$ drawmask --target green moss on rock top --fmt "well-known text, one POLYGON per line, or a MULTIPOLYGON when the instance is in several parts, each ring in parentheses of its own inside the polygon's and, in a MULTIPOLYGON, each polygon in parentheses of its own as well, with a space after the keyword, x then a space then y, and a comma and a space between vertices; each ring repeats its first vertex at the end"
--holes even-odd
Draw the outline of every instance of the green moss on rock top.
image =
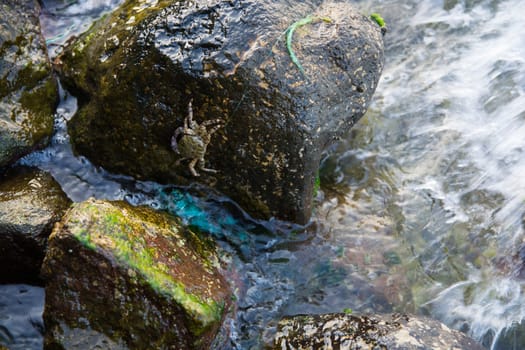
POLYGON ((220 325, 231 299, 229 289, 224 279, 218 272, 215 252, 211 249, 202 252, 210 243, 197 244, 200 240, 194 233, 181 226, 177 219, 146 207, 133 207, 124 202, 107 202, 90 200, 73 205, 51 237, 43 271, 51 279, 46 295, 46 310, 45 317, 51 325, 49 338, 57 339, 64 330, 63 324, 78 332, 82 319, 87 319, 91 328, 105 334, 117 343, 124 341, 131 348, 143 348, 155 334, 165 334, 154 344, 155 348, 169 348, 164 345, 172 343, 184 348, 204 349, 211 341, 220 325), (80 307, 64 306, 61 299, 64 294, 79 301, 80 307), (91 289, 93 284, 104 287, 97 290, 91 289), (75 251, 74 257, 63 255, 75 251))
MULTIPOLYGON (((89 229, 82 227, 82 221, 75 219, 71 222, 80 224, 72 228, 73 235, 88 248, 95 250, 99 249, 111 253, 119 263, 127 265, 143 276, 150 286, 158 292, 170 296, 202 324, 204 328, 215 322, 220 321, 225 303, 211 299, 211 293, 201 295, 188 292, 182 280, 177 279, 178 274, 172 274, 173 270, 177 270, 178 260, 185 255, 192 260, 202 260, 203 257, 192 251, 184 248, 187 244, 187 240, 181 232, 182 228, 174 222, 169 223, 159 215, 155 215, 141 208, 133 208, 134 216, 130 217, 125 204, 120 204, 116 206, 101 206, 96 203, 84 203, 79 205, 79 209, 98 219, 93 221, 89 229), (148 238, 161 234, 153 239, 160 246, 154 247, 148 238)), ((201 261, 204 266, 210 267, 209 261, 201 261)))

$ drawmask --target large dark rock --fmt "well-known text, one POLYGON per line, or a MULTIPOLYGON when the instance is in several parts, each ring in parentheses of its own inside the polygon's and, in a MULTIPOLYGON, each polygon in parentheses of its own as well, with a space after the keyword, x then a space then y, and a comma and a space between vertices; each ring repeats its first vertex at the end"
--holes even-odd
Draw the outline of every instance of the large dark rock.
POLYGON ((208 349, 231 302, 229 287, 217 269, 217 259, 212 242, 198 237, 192 232, 182 227, 176 219, 164 213, 160 213, 146 207, 133 207, 123 202, 89 201, 73 204, 61 223, 52 233, 42 271, 46 281, 46 295, 44 317, 46 331, 45 338, 46 349, 91 349, 99 347, 106 349, 208 349))
POLYGON ((274 349, 345 349, 349 350, 358 349, 420 350, 458 349, 465 350, 480 350, 484 348, 462 333, 450 329, 440 322, 428 318, 396 314, 390 315, 383 315, 357 316, 345 314, 326 314, 322 315, 302 315, 284 318, 279 322, 273 343, 270 347, 274 349))
POLYGON ((273 216, 301 223, 308 221, 311 211, 314 184, 322 150, 336 137, 345 133, 365 112, 375 89, 383 66, 383 45, 381 27, 345 2, 313 0, 303 1, 158 1, 155 6, 140 5, 140 1, 127 0, 118 10, 99 21, 68 48, 56 63, 69 89, 79 96, 81 107, 69 126, 75 150, 112 171, 130 174, 139 178, 181 184, 197 181, 216 187, 234 199, 255 216, 267 218, 273 216), (193 100, 194 119, 199 123, 219 118, 224 124, 212 137, 205 156, 206 167, 218 170, 217 175, 197 169, 201 177, 191 175, 187 160, 177 163, 184 154, 178 155, 171 149, 170 140, 175 130, 183 125, 190 100, 193 100), (292 53, 287 48, 285 32, 288 27, 314 13, 312 22, 296 28, 291 39, 291 48, 304 72, 292 60, 292 53))
POLYGON ((10 170, 0 177, 0 283, 41 283, 38 277, 44 256, 48 237, 51 233, 54 224, 59 221, 71 202, 50 174, 33 168, 18 167, 10 170))
POLYGON ((53 128, 53 114, 58 98, 56 81, 53 76, 46 49, 45 42, 41 34, 38 17, 40 9, 37 0, 3 0, 0 4, 0 170, 13 161, 37 147, 45 145, 51 135, 53 128))

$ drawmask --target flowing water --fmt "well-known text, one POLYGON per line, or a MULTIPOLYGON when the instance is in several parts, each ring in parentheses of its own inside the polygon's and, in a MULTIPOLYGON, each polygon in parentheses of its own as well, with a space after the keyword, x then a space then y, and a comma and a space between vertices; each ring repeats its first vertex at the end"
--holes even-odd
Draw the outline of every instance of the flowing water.
MULTIPOLYGON (((227 322, 230 328, 229 343, 222 348, 258 349, 280 316, 301 313, 339 312, 349 309, 359 312, 410 312, 429 315, 469 334, 490 349, 519 349, 525 347, 525 243, 522 220, 525 197, 525 67, 525 26, 519 16, 525 12, 525 2, 518 0, 379 0, 354 2, 363 13, 381 12, 387 23, 385 69, 370 110, 346 137, 328 150, 321 165, 321 185, 311 226, 303 228, 274 220, 253 221, 233 202, 199 187, 179 188, 144 182, 109 173, 72 154, 66 131, 66 122, 76 111, 76 100, 65 92, 55 122, 56 132, 50 147, 27 157, 20 163, 34 165, 51 172, 72 199, 79 202, 90 196, 108 199, 124 199, 134 204, 144 204, 179 215, 190 225, 213 235, 231 258, 238 302, 236 316, 227 322)), ((11 315, 0 319, 0 343, 7 343, 14 349, 41 348, 41 320, 24 316, 44 301, 42 289, 24 286, 0 287, 0 315, 11 315), (6 307, 22 294, 31 295, 33 302, 14 310, 6 307), (38 332, 19 332, 23 325, 31 324, 38 332)), ((120 1, 43 1, 49 5, 41 19, 52 53, 60 50, 59 44, 120 1)))

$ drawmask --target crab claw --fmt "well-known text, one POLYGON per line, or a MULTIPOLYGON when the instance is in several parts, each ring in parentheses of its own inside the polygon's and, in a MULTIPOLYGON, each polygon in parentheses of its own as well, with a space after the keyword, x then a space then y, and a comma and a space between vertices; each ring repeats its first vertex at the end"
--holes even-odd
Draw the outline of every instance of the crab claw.
POLYGON ((181 127, 180 127, 176 129, 171 139, 171 146, 172 150, 179 154, 180 154, 180 152, 178 148, 178 143, 182 137, 183 134, 185 129, 181 127))
POLYGON ((177 135, 173 135, 171 139, 171 147, 173 151, 179 154, 180 154, 180 152, 178 148, 177 135))

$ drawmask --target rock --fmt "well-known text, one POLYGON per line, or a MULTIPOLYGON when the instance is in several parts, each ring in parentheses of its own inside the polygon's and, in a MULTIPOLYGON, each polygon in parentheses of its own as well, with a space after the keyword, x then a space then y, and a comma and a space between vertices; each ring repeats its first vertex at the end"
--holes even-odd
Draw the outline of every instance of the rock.
POLYGON ((235 200, 254 216, 262 218, 276 217, 300 223, 307 222, 311 214, 314 186, 322 150, 335 138, 347 132, 365 112, 375 89, 383 66, 383 45, 381 28, 366 16, 358 13, 349 3, 316 0, 300 1, 159 1, 147 7, 140 1, 127 0, 118 10, 97 22, 91 29, 68 47, 57 61, 57 67, 68 89, 79 97, 81 108, 69 124, 71 138, 76 151, 95 163, 113 171, 166 183, 185 184, 195 181, 214 186, 235 200), (200 124, 208 120, 220 120, 222 127, 212 137, 204 156, 206 167, 218 170, 216 174, 196 169, 201 176, 193 176, 189 168, 188 152, 179 155, 171 149, 171 137, 183 123, 192 100, 194 120, 200 124), (290 51, 287 47, 285 31, 295 23, 305 23, 292 31, 290 51))
POLYGON ((37 0, 4 0, 0 5, 0 170, 13 161, 37 147, 45 145, 53 132, 53 113, 58 101, 58 93, 56 81, 53 76, 51 66, 48 58, 44 39, 41 35, 38 17, 40 10, 37 0))
POLYGON ((90 200, 80 203, 75 203, 52 233, 42 270, 46 280, 46 300, 44 315, 46 349, 94 348, 101 346, 106 349, 208 349, 231 302, 231 295, 227 284, 216 268, 217 260, 213 244, 181 226, 175 218, 146 207, 133 207, 124 202, 109 202, 90 200))
POLYGON ((51 175, 38 169, 23 167, 17 167, 10 170, 0 177, 0 283, 41 283, 38 277, 45 252, 48 237, 51 233, 54 224, 60 220, 63 214, 70 205, 70 201, 51 175))
POLYGON ((522 349, 525 345, 525 320, 522 319, 520 322, 515 321, 513 322, 498 333, 497 337, 493 339, 493 330, 488 330, 488 331, 485 337, 487 337, 491 340, 494 340, 493 346, 489 346, 493 343, 488 341, 487 347, 495 349, 522 349))
POLYGON ((357 316, 346 314, 326 314, 322 315, 301 315, 284 318, 279 322, 271 349, 384 349, 395 350, 430 349, 434 350, 443 349, 479 350, 484 349, 473 340, 458 331, 450 329, 439 322, 425 317, 400 315, 400 314, 383 315, 357 316))

